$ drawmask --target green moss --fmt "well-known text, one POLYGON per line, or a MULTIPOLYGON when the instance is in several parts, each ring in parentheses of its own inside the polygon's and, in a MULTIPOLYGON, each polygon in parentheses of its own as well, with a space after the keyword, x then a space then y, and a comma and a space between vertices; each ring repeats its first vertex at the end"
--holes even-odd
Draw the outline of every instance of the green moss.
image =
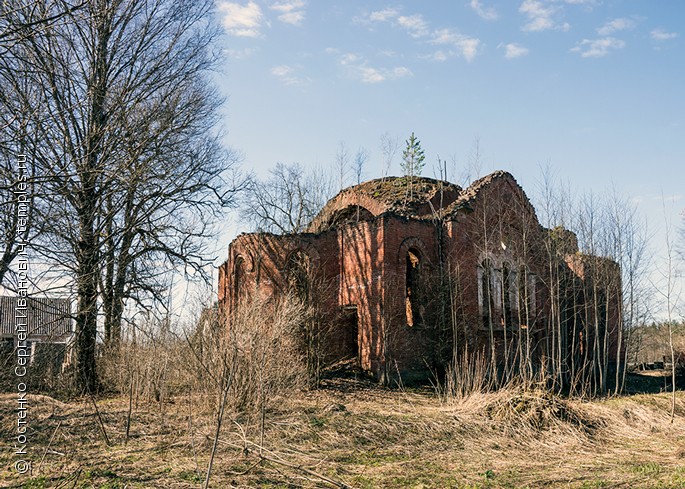
POLYGON ((25 481, 23 487, 26 489, 42 489, 48 487, 49 478, 39 477, 31 478, 25 481))
POLYGON ((182 471, 177 474, 177 477, 182 480, 188 481, 194 483, 202 483, 205 479, 194 471, 186 470, 187 471, 182 471))
POLYGON ((664 468, 659 464, 655 462, 645 462, 634 465, 630 468, 635 473, 647 476, 652 476, 661 474, 664 468))

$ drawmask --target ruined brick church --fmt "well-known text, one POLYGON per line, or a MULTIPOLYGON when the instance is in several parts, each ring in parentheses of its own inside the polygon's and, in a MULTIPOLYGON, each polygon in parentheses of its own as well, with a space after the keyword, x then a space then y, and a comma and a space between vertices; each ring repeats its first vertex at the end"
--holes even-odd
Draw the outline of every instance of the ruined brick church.
POLYGON ((557 360, 570 377, 620 359, 620 272, 614 261, 580 253, 575 235, 561 228, 549 229, 542 227, 528 198, 510 173, 498 171, 480 179, 465 189, 451 183, 422 177, 391 177, 369 181, 342 190, 323 207, 304 233, 281 235, 254 233, 239 235, 228 247, 228 260, 219 268, 219 307, 229 319, 240 303, 257 293, 276 299, 288 292, 303 294, 326 316, 326 360, 356 359, 360 367, 380 380, 421 377, 444 369, 459 351, 481 352, 504 365, 545 365, 557 360))

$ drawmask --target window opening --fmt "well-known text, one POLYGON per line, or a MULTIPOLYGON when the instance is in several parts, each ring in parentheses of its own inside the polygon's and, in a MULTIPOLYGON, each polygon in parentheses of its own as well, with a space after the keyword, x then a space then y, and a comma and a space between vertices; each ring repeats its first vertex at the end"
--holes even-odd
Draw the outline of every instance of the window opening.
POLYGON ((413 249, 409 249, 406 258, 406 273, 405 304, 407 325, 411 327, 415 325, 419 318, 418 314, 419 310, 418 306, 420 293, 419 275, 420 269, 420 256, 417 250, 413 249))
POLYGON ((303 251, 296 251, 290 255, 286 269, 286 274, 288 286, 296 295, 300 300, 307 300, 309 297, 309 284, 310 264, 309 257, 303 251))
POLYGON ((243 257, 239 256, 236 260, 234 268, 234 283, 235 295, 237 299, 241 298, 246 294, 244 289, 245 285, 245 262, 243 257))
POLYGON ((483 326, 489 328, 492 326, 492 319, 495 309, 493 284, 494 278, 494 272, 491 261, 488 259, 484 259, 479 268, 479 293, 480 305, 483 326))

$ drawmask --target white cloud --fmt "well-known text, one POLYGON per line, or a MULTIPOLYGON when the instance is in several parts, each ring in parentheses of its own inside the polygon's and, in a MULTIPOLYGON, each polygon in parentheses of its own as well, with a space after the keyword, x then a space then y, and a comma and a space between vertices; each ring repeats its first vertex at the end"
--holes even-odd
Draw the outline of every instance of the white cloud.
POLYGON ((421 14, 408 15, 400 15, 400 10, 393 8, 385 8, 387 9, 372 12, 366 16, 354 18, 355 22, 362 24, 369 24, 387 22, 391 22, 395 25, 398 25, 408 31, 412 37, 417 38, 426 36, 429 32, 429 26, 421 14))
POLYGON ((353 53, 345 53, 339 57, 339 63, 346 68, 352 77, 358 79, 364 83, 373 84, 398 79, 414 75, 409 68, 403 66, 399 66, 391 68, 378 68, 370 66, 367 60, 363 57, 353 53))
POLYGON ((231 58, 238 60, 249 58, 256 50, 253 48, 247 48, 243 49, 226 49, 224 52, 231 58))
POLYGON ((300 86, 305 85, 311 82, 310 78, 302 77, 298 77, 296 74, 296 69, 290 66, 286 65, 281 65, 271 68, 271 74, 275 76, 281 80, 284 84, 292 86, 300 86))
POLYGON ((409 32, 411 36, 416 38, 425 36, 429 33, 428 24, 419 13, 411 16, 401 16, 397 18, 398 24, 404 28, 409 32))
POLYGON ((525 14, 528 18, 529 22, 522 27, 522 30, 530 32, 536 32, 555 29, 558 30, 568 31, 571 26, 567 23, 558 23, 556 17, 561 9, 545 0, 524 0, 519 8, 519 12, 525 14))
POLYGON ((372 84, 405 77, 412 75, 412 72, 407 68, 402 66, 389 69, 379 69, 363 65, 356 66, 356 70, 362 82, 372 84))
POLYGON ((651 38, 656 41, 664 41, 673 39, 678 37, 678 33, 672 32, 667 32, 661 29, 655 29, 650 32, 651 38))
POLYGON ((587 58, 592 57, 603 57, 609 54, 613 50, 621 49, 625 47, 625 42, 621 40, 610 37, 593 40, 586 39, 580 42, 573 48, 569 51, 580 53, 581 57, 587 58))
POLYGON ((470 6, 475 12, 479 16, 485 20, 498 20, 498 14, 495 9, 490 7, 488 8, 484 8, 480 0, 470 0, 470 6))
POLYGON ((395 18, 399 16, 399 10, 392 8, 387 8, 380 11, 375 11, 368 15, 368 20, 374 22, 383 22, 388 21, 395 18))
POLYGON ((461 48, 461 52, 465 59, 469 62, 473 60, 478 53, 478 51, 480 44, 480 40, 473 38, 466 38, 459 42, 459 47, 461 48))
POLYGON ((340 58, 340 63, 344 65, 347 65, 355 63, 361 60, 361 57, 355 54, 351 53, 345 53, 347 54, 343 54, 340 58))
POLYGON ((412 76, 413 74, 410 69, 403 66, 399 66, 401 67, 396 67, 392 69, 391 73, 392 73, 394 77, 399 77, 412 76))
POLYGON ((398 57, 398 53, 392 50, 386 50, 388 49, 384 50, 381 50, 377 53, 381 56, 393 58, 398 57))
POLYGON ((294 10, 302 9, 307 3, 303 0, 292 0, 290 1, 278 2, 273 4, 270 8, 273 10, 284 12, 290 12, 294 10))
POLYGON ((305 16, 304 11, 295 11, 294 12, 290 12, 280 15, 278 19, 285 23, 297 26, 301 24, 305 16))
POLYGON ((384 8, 386 9, 371 12, 354 18, 353 21, 356 23, 363 25, 369 25, 377 23, 392 22, 400 16, 400 10, 395 8, 384 8))
POLYGON ((537 31, 549 29, 553 28, 554 24, 552 17, 555 11, 553 8, 545 6, 541 1, 535 0, 524 0, 520 6, 519 11, 527 16, 530 21, 524 28, 524 30, 537 31))
POLYGON ((520 57, 525 56, 529 53, 528 49, 516 43, 510 43, 506 44, 501 44, 497 47, 504 47, 505 51, 505 58, 512 59, 520 57))
POLYGON ((246 6, 236 3, 222 1, 218 3, 218 9, 221 14, 223 26, 229 34, 240 37, 258 37, 260 33, 261 22, 263 17, 261 9, 254 1, 249 1, 246 6))
POLYGON ((282 77, 287 76, 293 72, 292 68, 286 65, 281 65, 275 67, 271 69, 271 73, 276 76, 278 77, 282 77))
POLYGON ((386 77, 379 71, 377 69, 365 66, 358 66, 356 71, 359 75, 360 79, 365 83, 378 83, 386 80, 386 77))
POLYGON ((272 5, 270 9, 277 11, 282 13, 277 17, 281 21, 293 25, 301 25, 301 24, 305 17, 304 7, 307 3, 303 0, 291 0, 289 1, 279 2, 272 5))
POLYGON ((424 57, 438 61, 443 61, 452 56, 460 55, 470 62, 475 58, 481 48, 481 43, 479 39, 460 34, 450 29, 443 29, 433 30, 430 25, 420 13, 408 16, 400 15, 398 9, 387 9, 373 12, 362 19, 355 19, 359 23, 382 22, 390 22, 405 29, 411 37, 436 45, 446 45, 453 48, 447 51, 441 50, 424 57))
POLYGON ((475 58, 478 53, 481 43, 479 39, 466 36, 455 32, 449 29, 441 29, 433 32, 432 39, 428 42, 438 45, 449 45, 454 47, 457 53, 464 57, 469 63, 475 58))
POLYGON ((423 59, 427 59, 439 62, 443 62, 445 61, 455 54, 455 53, 451 51, 447 52, 439 50, 429 55, 420 56, 423 59))
POLYGON ((631 29, 636 26, 633 20, 626 18, 618 18, 604 24, 603 26, 597 29, 597 33, 602 36, 608 36, 618 31, 624 30, 631 29))

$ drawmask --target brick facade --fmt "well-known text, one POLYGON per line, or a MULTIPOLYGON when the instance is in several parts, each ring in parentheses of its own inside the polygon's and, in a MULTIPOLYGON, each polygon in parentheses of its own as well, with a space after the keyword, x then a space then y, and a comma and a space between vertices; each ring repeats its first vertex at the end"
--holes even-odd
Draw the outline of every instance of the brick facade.
POLYGON ((389 178, 370 181, 344 190, 332 199, 312 222, 308 233, 281 236, 259 233, 239 235, 229 246, 227 260, 219 269, 219 306, 229 316, 242 298, 257 292, 278 298, 293 286, 290 269, 295 257, 304 257, 308 264, 308 280, 318 288, 317 306, 328 315, 330 326, 330 361, 355 355, 361 367, 381 380, 426 376, 426 372, 440 372, 459 350, 490 352, 495 362, 521 362, 524 354, 538 364, 551 357, 577 367, 601 354, 615 362, 620 314, 620 272, 615 262, 579 253, 574 234, 562 229, 551 231, 540 226, 534 210, 522 189, 508 172, 495 172, 464 189, 452 184, 425 178, 389 178), (601 334, 606 348, 590 351, 597 334, 601 334))

